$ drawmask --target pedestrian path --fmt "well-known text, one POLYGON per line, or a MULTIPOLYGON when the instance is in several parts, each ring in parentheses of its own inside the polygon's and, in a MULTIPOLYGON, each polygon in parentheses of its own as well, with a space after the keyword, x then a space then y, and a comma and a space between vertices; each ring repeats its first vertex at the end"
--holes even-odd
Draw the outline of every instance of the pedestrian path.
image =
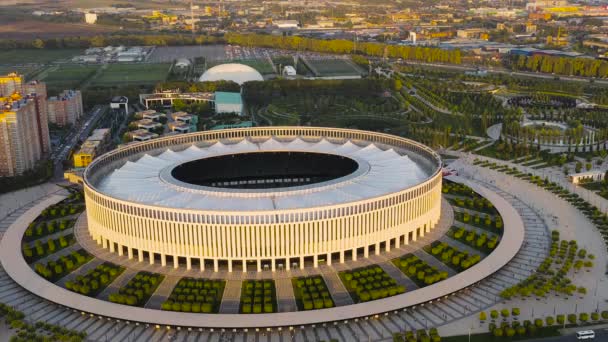
POLYGON ((277 293, 278 312, 284 312, 297 311, 297 306, 295 298, 292 284, 291 279, 285 278, 282 278, 275 280, 275 284, 277 293))
POLYGON ((242 281, 232 280, 226 281, 226 286, 224 290, 222 301, 219 312, 222 313, 239 313, 240 298, 241 294, 242 281))
POLYGON ((150 298, 146 304, 144 308, 156 309, 160 309, 162 304, 166 301, 181 278, 182 277, 170 276, 166 276, 159 286, 157 288, 155 292, 150 298))

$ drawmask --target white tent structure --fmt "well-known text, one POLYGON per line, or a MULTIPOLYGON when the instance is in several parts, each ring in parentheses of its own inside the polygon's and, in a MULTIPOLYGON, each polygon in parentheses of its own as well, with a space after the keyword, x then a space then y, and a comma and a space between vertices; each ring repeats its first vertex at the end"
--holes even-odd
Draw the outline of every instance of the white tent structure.
POLYGON ((209 69, 200 77, 199 81, 203 82, 206 81, 218 81, 222 80, 229 81, 233 81, 241 85, 248 81, 264 81, 263 76, 258 71, 251 67, 243 64, 231 63, 214 66, 209 69))

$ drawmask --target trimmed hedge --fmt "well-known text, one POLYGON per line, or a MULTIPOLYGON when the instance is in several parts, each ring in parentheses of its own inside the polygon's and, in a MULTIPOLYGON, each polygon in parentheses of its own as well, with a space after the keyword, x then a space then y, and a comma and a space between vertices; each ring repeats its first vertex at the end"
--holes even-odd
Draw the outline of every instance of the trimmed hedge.
POLYGON ((405 287, 397 284, 395 280, 388 275, 380 266, 374 265, 366 267, 360 268, 349 271, 338 272, 339 277, 342 281, 353 299, 357 303, 384 298, 400 294, 406 291, 405 287))
POLYGON ((261 313, 272 313, 277 312, 278 308, 276 297, 276 290, 274 280, 267 279, 265 280, 245 280, 242 284, 240 306, 240 313, 252 313, 256 314, 261 313))
POLYGON ((218 313, 226 282, 223 280, 214 280, 194 278, 182 278, 176 285, 168 299, 162 304, 161 309, 168 311, 179 311, 197 313, 218 313))
POLYGON ((145 272, 142 271, 136 274, 125 286, 120 288, 118 291, 109 295, 109 301, 120 304, 124 304, 134 306, 144 306, 159 285, 163 281, 164 276, 160 274, 145 272))
POLYGON ((448 273, 444 271, 439 272, 436 267, 428 265, 427 263, 416 256, 412 254, 408 254, 402 257, 392 260, 393 264, 397 267, 408 277, 420 287, 427 286, 448 278, 448 273))
POLYGON ((55 253, 75 243, 76 241, 72 233, 67 235, 59 237, 55 239, 48 238, 44 243, 40 240, 36 240, 32 246, 28 243, 22 243, 22 252, 25 259, 27 263, 32 263, 47 256, 55 253))
POLYGON ((89 261, 94 257, 85 250, 80 248, 80 250, 73 252, 66 256, 61 256, 60 258, 50 261, 45 264, 37 263, 34 267, 35 271, 49 281, 54 282, 60 279, 78 268, 89 261))
POLYGON ((84 276, 80 275, 75 278, 75 280, 66 282, 65 286, 68 290, 92 297, 95 297, 111 283, 123 272, 125 268, 106 262, 87 272, 84 276))
POLYGON ((423 248, 426 252, 430 254, 443 263, 459 272, 461 272, 473 266, 481 260, 481 256, 476 254, 474 255, 469 255, 468 252, 463 252, 455 247, 451 246, 444 242, 435 241, 429 245, 428 245, 423 248))
POLYGON ((325 282, 321 276, 317 275, 318 276, 292 278, 292 284, 297 305, 299 310, 308 310, 328 308, 334 307, 335 305, 325 282))

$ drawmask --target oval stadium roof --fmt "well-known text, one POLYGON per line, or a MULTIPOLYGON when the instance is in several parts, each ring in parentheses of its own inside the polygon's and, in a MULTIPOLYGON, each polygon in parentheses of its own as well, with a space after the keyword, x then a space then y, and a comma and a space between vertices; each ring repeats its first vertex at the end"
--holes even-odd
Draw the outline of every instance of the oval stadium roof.
POLYGON ((245 82, 250 81, 263 81, 263 77, 258 71, 251 67, 243 64, 231 63, 214 66, 209 69, 200 77, 199 81, 217 81, 222 80, 229 81, 233 81, 241 85, 245 82))

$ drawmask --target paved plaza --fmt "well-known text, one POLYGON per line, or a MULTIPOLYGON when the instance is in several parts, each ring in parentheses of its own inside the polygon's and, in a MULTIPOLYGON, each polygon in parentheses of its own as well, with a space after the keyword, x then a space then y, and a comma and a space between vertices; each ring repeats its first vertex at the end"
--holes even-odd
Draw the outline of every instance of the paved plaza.
MULTIPOLYGON (((476 331, 480 331, 477 313, 482 310, 487 311, 493 308, 522 307, 522 318, 533 315, 537 317, 562 310, 567 310, 577 303, 580 311, 591 312, 601 293, 606 293, 606 282, 597 280, 592 274, 602 274, 606 253, 602 241, 595 236, 592 225, 575 209, 558 198, 547 199, 548 193, 525 182, 490 170, 473 167, 459 161, 462 167, 460 176, 467 176, 465 169, 470 168, 471 180, 493 190, 507 200, 520 213, 525 225, 526 243, 511 262, 501 270, 477 285, 432 303, 372 319, 352 320, 346 323, 326 324, 288 330, 234 332, 191 329, 171 330, 82 314, 48 302, 24 290, 10 279, 4 271, 0 269, 0 300, 24 312, 30 321, 42 321, 61 324, 69 328, 88 332, 89 340, 157 341, 171 339, 179 341, 207 340, 212 341, 314 341, 334 339, 342 341, 390 340, 393 332, 433 327, 438 327, 442 336, 466 333, 471 326, 476 331), (559 229, 564 239, 574 238, 575 226, 578 245, 597 255, 596 270, 578 276, 591 293, 583 300, 575 298, 557 303, 540 301, 534 304, 534 314, 527 308, 531 305, 515 301, 502 302, 498 296, 501 291, 531 274, 546 255, 549 242, 549 229, 559 229)), ((159 305, 180 277, 188 273, 185 269, 168 268, 168 275, 146 307, 159 305)), ((349 264, 322 265, 318 270, 335 293, 340 293, 340 280, 329 277, 349 264)), ((399 270, 387 262, 391 256, 384 254, 373 256, 366 263, 379 263, 387 272, 401 283, 407 283, 409 277, 397 277, 399 270)), ((28 204, 0 220, 0 230, 4 230, 22 214, 45 197, 28 204)), ((249 277, 250 273, 234 272, 235 280, 249 277)), ((400 253, 412 251, 418 253, 412 245, 400 253)), ((292 270, 290 275, 283 278, 293 277, 300 270, 292 270)), ((128 281, 128 274, 115 281, 128 281)), ((333 294, 334 299, 347 301, 348 297, 339 299, 333 294)), ((408 291, 415 286, 410 280, 408 291)), ((284 288, 277 283, 277 292, 284 288)), ((145 261, 141 266, 151 267, 145 261)))

